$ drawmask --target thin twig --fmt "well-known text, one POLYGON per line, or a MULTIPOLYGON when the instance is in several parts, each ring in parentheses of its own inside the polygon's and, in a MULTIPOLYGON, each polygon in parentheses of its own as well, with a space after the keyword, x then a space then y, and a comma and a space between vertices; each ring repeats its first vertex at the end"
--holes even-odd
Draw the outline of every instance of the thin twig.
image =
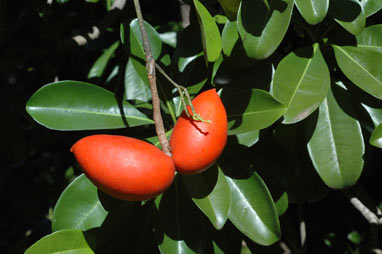
POLYGON ((185 28, 190 25, 190 13, 191 7, 190 5, 185 3, 181 0, 179 1, 180 5, 180 10, 182 22, 182 27, 185 28))
POLYGON ((192 103, 192 100, 187 89, 187 88, 178 84, 168 76, 164 70, 156 63, 155 62, 155 66, 158 71, 172 84, 173 84, 178 91, 180 98, 185 109, 185 111, 186 115, 196 121, 211 123, 211 121, 209 120, 204 120, 201 116, 200 114, 196 113, 195 109, 192 103), (187 108, 187 106, 189 106, 191 110, 192 115, 187 108), (184 95, 187 99, 187 102, 184 97, 184 95))
POLYGON ((369 223, 370 225, 370 245, 369 243, 371 253, 381 254, 382 250, 378 248, 378 223, 379 223, 377 215, 365 206, 360 200, 352 191, 348 190, 344 190, 343 192, 348 199, 349 199, 351 204, 358 210, 369 223))
POLYGON ((152 55, 151 49, 148 38, 147 32, 144 25, 143 17, 140 5, 139 0, 134 0, 134 4, 137 16, 142 38, 145 53, 146 61, 146 67, 148 74, 148 79, 150 84, 150 88, 152 96, 153 110, 153 116, 155 124, 156 132, 160 143, 162 147, 163 152, 168 155, 171 156, 170 146, 168 140, 166 136, 163 122, 160 110, 160 101, 156 81, 155 65, 155 61, 152 55))
POLYGON ((301 253, 305 253, 306 241, 306 225, 302 205, 298 205, 299 223, 300 235, 300 239, 301 251, 302 249, 301 253))
MULTIPOLYGON (((106 29, 110 24, 114 23, 114 21, 118 19, 119 15, 122 11, 126 4, 126 0, 114 0, 113 4, 108 12, 102 20, 96 25, 92 26, 92 31, 88 33, 80 35, 77 35, 73 37, 68 40, 62 42, 62 44, 66 45, 70 45, 74 41, 77 46, 82 46, 86 45, 89 41, 94 40, 100 37, 101 35, 106 29)), ((69 47, 71 46, 66 46, 69 47)))

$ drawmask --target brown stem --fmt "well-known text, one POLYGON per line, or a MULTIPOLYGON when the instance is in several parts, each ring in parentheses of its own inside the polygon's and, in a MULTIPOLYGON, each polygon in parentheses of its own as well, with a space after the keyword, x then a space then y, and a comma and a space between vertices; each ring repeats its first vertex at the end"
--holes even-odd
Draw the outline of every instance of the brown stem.
POLYGON ((143 45, 145 53, 146 61, 146 67, 148 74, 148 79, 150 84, 150 88, 152 96, 153 108, 153 116, 155 124, 156 132, 160 143, 162 147, 163 152, 168 155, 171 156, 170 146, 165 133, 163 121, 161 116, 160 107, 160 101, 157 88, 156 80, 155 65, 155 61, 152 55, 151 50, 150 44, 149 44, 147 32, 144 25, 142 13, 140 5, 139 0, 134 0, 134 4, 137 16, 142 37, 143 45))

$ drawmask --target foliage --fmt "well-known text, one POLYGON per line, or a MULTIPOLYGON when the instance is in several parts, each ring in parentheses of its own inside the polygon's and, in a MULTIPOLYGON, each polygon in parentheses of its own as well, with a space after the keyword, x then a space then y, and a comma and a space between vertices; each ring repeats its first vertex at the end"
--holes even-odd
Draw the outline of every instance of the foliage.
MULTIPOLYGON (((101 133, 118 134, 146 140, 158 146, 152 118, 152 104, 141 37, 132 1, 127 1, 125 8, 112 23, 102 18, 115 10, 110 10, 113 1, 56 0, 49 6, 46 1, 34 0, 20 8, 14 1, 4 1, 0 5, 0 62, 2 130, 4 170, 1 174, 1 199, 5 209, 0 233, 5 235, 0 247, 8 253, 50 253, 61 251, 82 253, 281 253, 281 242, 294 252, 338 253, 355 253, 368 248, 368 241, 373 237, 364 218, 351 206, 341 190, 350 189, 373 205, 381 203, 382 197, 378 191, 382 130, 382 67, 382 5, 380 0, 241 0, 189 0, 184 2, 191 6, 190 25, 182 29, 178 1, 142 1, 143 14, 154 59, 176 82, 188 88, 192 97, 204 90, 216 88, 227 110, 229 137, 225 150, 215 165, 199 175, 189 176, 177 175, 171 187, 160 196, 143 202, 127 202, 114 199, 99 191, 81 172, 69 153, 70 147, 79 139, 90 134, 101 133), (71 38, 81 32, 90 32, 93 25, 106 26, 100 37, 78 47, 71 38), (307 242, 301 247, 298 225, 302 220, 306 221, 307 242)), ((181 99, 170 82, 158 72, 157 79, 165 128, 169 135, 182 109, 181 99)))

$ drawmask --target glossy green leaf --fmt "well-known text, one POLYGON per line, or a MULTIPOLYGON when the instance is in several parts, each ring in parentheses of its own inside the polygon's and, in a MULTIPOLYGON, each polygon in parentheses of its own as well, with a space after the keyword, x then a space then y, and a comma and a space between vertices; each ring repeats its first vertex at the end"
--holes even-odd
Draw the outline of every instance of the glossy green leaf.
POLYGON ((109 61, 112 57, 115 51, 118 47, 119 45, 119 41, 117 41, 111 45, 108 49, 106 49, 104 53, 95 61, 88 74, 88 79, 95 78, 100 78, 104 72, 105 69, 109 61))
POLYGON ((238 142, 238 143, 246 146, 249 147, 253 146, 259 139, 259 130, 255 130, 253 131, 247 132, 239 134, 236 135, 238 142))
POLYGON ((171 46, 171 47, 175 48, 177 44, 177 33, 175 32, 169 31, 171 32, 160 33, 159 36, 163 43, 164 43, 171 46))
POLYGON ((296 5, 299 11, 307 23, 314 25, 319 23, 324 20, 327 14, 329 6, 329 0, 295 0, 296 5))
MULTIPOLYGON (((129 26, 130 30, 130 45, 131 53, 135 56, 142 58, 140 59, 145 59, 145 55, 142 40, 142 38, 139 26, 138 19, 133 19, 135 20, 132 20, 129 26)), ((144 24, 147 32, 148 38, 152 53, 153 59, 157 60, 161 53, 162 49, 162 41, 159 35, 155 29, 148 23, 144 20, 144 24)))
POLYGON ((242 179, 237 179, 226 176, 227 181, 230 186, 233 200, 229 217, 230 220, 239 230, 253 241, 262 245, 269 245, 274 243, 280 239, 281 235, 279 222, 277 212, 270 193, 261 178, 255 172, 251 177, 242 179))
POLYGON ((270 56, 278 47, 284 37, 289 26, 294 2, 294 0, 275 0, 270 2, 262 0, 242 0, 238 13, 238 30, 246 52, 249 57, 257 59, 264 59, 270 56))
POLYGON ((100 226, 104 220, 108 213, 101 204, 97 193, 97 189, 83 173, 73 181, 62 193, 56 204, 53 212, 52 227, 52 231, 56 231, 64 229, 78 229, 83 231, 100 226))
POLYGON ((382 53, 382 24, 377 24, 379 25, 373 25, 368 27, 363 30, 361 34, 360 34, 356 37, 357 41, 357 48, 360 48, 373 49, 377 51, 382 53))
POLYGON ((208 218, 212 224, 217 230, 222 229, 228 217, 231 204, 231 197, 230 188, 223 174, 216 164, 207 170, 199 174, 191 175, 183 175, 183 181, 188 192, 192 199, 199 208, 208 218))
POLYGON ((373 122, 374 126, 377 127, 381 122, 382 124, 382 109, 380 108, 376 108, 370 107, 364 104, 361 105, 366 109, 370 117, 373 122))
POLYGON ((151 99, 151 93, 148 82, 147 76, 147 72, 145 70, 144 73, 146 76, 143 80, 137 71, 135 67, 136 65, 141 63, 133 64, 134 60, 130 58, 126 66, 125 75, 125 91, 126 99, 129 100, 140 100, 146 102, 150 101, 151 99))
POLYGON ((287 106, 287 110, 285 114, 283 123, 289 124, 297 122, 302 120, 316 110, 324 99, 328 91, 330 84, 330 76, 328 68, 319 48, 319 44, 314 44, 313 47, 302 48, 290 53, 278 64, 274 77, 274 81, 272 89, 272 93, 275 99, 287 106))
POLYGON ((363 90, 372 95, 380 99, 382 98, 382 71, 379 65, 382 61, 382 54, 372 49, 354 47, 350 46, 333 46, 337 63, 342 71, 352 82, 363 90))
POLYGON ((382 9, 382 1, 378 0, 361 0, 361 3, 363 7, 366 17, 368 17, 374 14, 380 10, 382 9))
POLYGON ((222 44, 224 59, 224 63, 228 65, 233 69, 242 69, 248 67, 252 64, 258 60, 252 59, 247 57, 247 53, 245 51, 243 47, 242 41, 237 30, 237 21, 229 21, 225 23, 222 33, 222 44))
POLYGON ((230 96, 222 99, 227 111, 229 134, 232 135, 248 132, 265 128, 271 125, 285 113, 286 107, 277 101, 266 91, 258 89, 252 89, 250 90, 244 90, 230 96))
POLYGON ((366 16, 362 6, 358 0, 331 0, 328 13, 337 22, 345 29, 349 32, 354 35, 361 33, 365 26, 366 22, 366 16))
POLYGON ((152 120, 126 102, 122 102, 121 109, 118 101, 113 93, 100 87, 87 83, 76 81, 59 81, 61 82, 52 83, 44 86, 34 93, 27 103, 26 108, 27 112, 33 117, 35 121, 48 128, 58 130, 82 130, 123 128, 148 124, 153 124, 152 120))
POLYGON ((280 198, 275 202, 275 205, 277 212, 279 216, 283 215, 287 210, 289 204, 287 192, 284 192, 280 198))
POLYGON ((198 19, 200 27, 203 47, 205 56, 207 61, 212 62, 216 61, 219 57, 222 49, 222 43, 220 33, 216 23, 208 11, 198 0, 193 0, 198 15, 198 19))
POLYGON ((95 253, 89 246, 83 232, 79 230, 71 229, 66 229, 64 230, 58 231, 44 237, 35 243, 25 251, 25 254, 50 254, 59 253, 82 254, 93 254, 95 253))
POLYGON ((240 4, 240 0, 218 0, 218 1, 223 9, 227 17, 231 20, 236 20, 238 9, 240 4))
POLYGON ((239 39, 239 34, 237 30, 237 23, 236 21, 232 22, 228 21, 225 25, 222 32, 222 45, 223 53, 228 56, 231 56, 231 52, 232 52, 236 44, 239 39))
POLYGON ((167 191, 163 193, 161 197, 156 199, 156 206, 157 208, 155 222, 155 233, 159 249, 161 253, 187 254, 202 253, 205 247, 205 237, 204 224, 199 210, 188 196, 179 175, 177 175, 171 187, 167 191))
POLYGON ((359 178, 363 168, 363 162, 364 146, 361 128, 359 122, 348 115, 339 107, 331 91, 320 107, 317 124, 312 136, 308 144, 309 155, 317 172, 325 183, 331 188, 340 189, 353 185, 359 178))
POLYGON ((382 124, 379 124, 372 133, 372 134, 369 140, 370 144, 376 147, 381 148, 382 148, 382 124))

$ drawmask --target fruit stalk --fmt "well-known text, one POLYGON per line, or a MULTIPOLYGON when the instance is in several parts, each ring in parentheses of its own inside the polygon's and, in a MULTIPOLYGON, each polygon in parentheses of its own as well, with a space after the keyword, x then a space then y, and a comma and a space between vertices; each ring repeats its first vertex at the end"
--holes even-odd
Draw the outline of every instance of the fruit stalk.
POLYGON ((158 138, 159 141, 162 147, 163 152, 169 156, 171 156, 171 152, 169 142, 166 137, 163 121, 161 116, 160 107, 160 101, 156 81, 155 65, 155 61, 152 56, 150 44, 149 44, 147 32, 144 26, 143 20, 143 16, 141 10, 139 0, 134 0, 134 4, 138 20, 142 38, 146 61, 146 67, 148 74, 148 78, 151 92, 152 96, 153 110, 153 117, 158 138))

